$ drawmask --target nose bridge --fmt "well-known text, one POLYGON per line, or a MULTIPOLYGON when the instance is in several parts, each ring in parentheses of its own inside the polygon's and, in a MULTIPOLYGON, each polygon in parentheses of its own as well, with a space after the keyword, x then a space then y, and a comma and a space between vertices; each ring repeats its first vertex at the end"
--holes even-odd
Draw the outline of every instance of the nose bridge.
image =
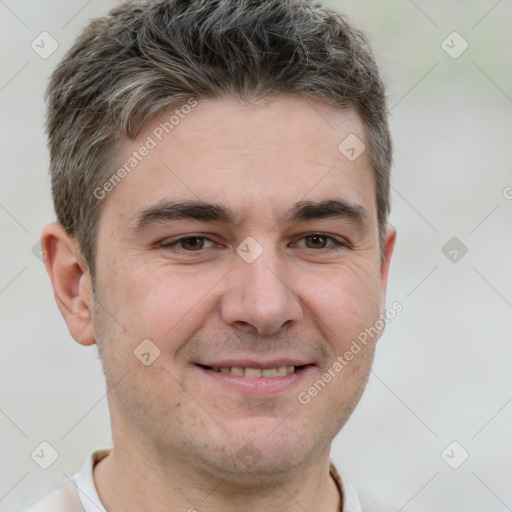
POLYGON ((293 285, 287 277, 286 266, 270 236, 264 240, 260 237, 257 243, 254 239, 244 241, 237 249, 237 256, 235 260, 235 267, 231 273, 231 279, 229 289, 223 299, 222 314, 226 323, 240 327, 249 324, 262 335, 266 335, 276 332, 286 323, 300 318, 302 311, 298 298, 293 289, 293 285))

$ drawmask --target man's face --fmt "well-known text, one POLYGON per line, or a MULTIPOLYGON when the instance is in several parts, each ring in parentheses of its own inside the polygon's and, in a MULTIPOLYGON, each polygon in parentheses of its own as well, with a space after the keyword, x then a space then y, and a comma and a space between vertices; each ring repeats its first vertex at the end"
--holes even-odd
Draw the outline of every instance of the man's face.
POLYGON ((172 114, 165 112, 150 122, 136 140, 123 143, 116 164, 120 167, 151 138, 158 143, 105 198, 99 226, 96 257, 96 289, 93 326, 108 384, 114 436, 122 436, 150 450, 163 461, 171 456, 216 476, 274 476, 301 465, 306 466, 328 451, 330 443, 348 418, 364 390, 372 362, 376 339, 372 340, 306 404, 299 402, 299 394, 309 389, 349 347, 358 334, 374 324, 383 311, 387 270, 395 233, 389 229, 385 265, 380 265, 374 180, 366 152, 352 162, 337 148, 350 133, 365 141, 363 126, 354 111, 338 111, 319 101, 291 98, 256 107, 226 100, 200 101, 160 142, 153 131, 172 114), (305 367, 285 376, 261 377, 220 372, 209 367, 222 366, 264 369, 293 365, 305 367), (212 203, 233 213, 234 218, 223 218, 216 209, 197 209, 177 218, 175 203, 187 201, 212 203), (317 208, 294 211, 296 203, 339 201, 336 215, 317 208))

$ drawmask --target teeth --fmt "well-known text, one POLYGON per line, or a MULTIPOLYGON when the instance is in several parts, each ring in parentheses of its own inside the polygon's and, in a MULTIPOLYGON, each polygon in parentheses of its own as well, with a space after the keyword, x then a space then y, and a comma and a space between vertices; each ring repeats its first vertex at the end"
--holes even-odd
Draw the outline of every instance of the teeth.
POLYGON ((281 377, 295 372, 295 366, 279 366, 281 367, 266 369, 247 368, 237 367, 212 367, 211 369, 214 371, 224 373, 228 373, 239 376, 243 376, 251 378, 259 378, 263 377, 266 378, 281 377))
MULTIPOLYGON (((287 373, 287 367, 283 366, 281 366, 277 368, 277 375, 278 377, 285 376, 287 373)), ((290 373, 292 373, 291 371, 290 373)))
POLYGON ((247 368, 245 370, 245 375, 246 377, 255 378, 260 378, 262 375, 262 370, 259 369, 247 368))
MULTIPOLYGON (((238 376, 244 376, 245 373, 243 368, 239 367, 231 367, 231 373, 238 376)), ((229 371, 229 368, 228 369, 229 371)))

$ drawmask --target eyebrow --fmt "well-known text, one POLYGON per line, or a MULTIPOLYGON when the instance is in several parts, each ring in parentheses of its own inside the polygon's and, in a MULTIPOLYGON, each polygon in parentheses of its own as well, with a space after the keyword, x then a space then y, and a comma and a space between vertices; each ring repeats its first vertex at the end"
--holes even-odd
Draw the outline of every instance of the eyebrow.
MULTIPOLYGON (((216 222, 235 225, 239 225, 246 219, 246 215, 241 216, 226 206, 197 200, 185 200, 181 201, 162 201, 143 210, 136 215, 132 230, 139 231, 151 224, 163 221, 192 220, 207 222, 216 222)), ((342 199, 331 199, 322 201, 298 201, 291 209, 278 219, 276 223, 288 223, 330 218, 346 219, 354 222, 362 227, 367 227, 369 223, 368 215, 362 206, 342 199)))

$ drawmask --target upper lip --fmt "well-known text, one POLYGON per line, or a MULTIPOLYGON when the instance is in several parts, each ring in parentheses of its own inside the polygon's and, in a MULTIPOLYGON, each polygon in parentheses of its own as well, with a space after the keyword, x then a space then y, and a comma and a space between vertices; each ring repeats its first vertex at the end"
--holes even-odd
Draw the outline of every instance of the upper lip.
POLYGON ((197 363, 203 366, 216 367, 216 368, 225 367, 239 367, 246 368, 269 369, 276 368, 282 366, 304 366, 312 363, 306 361, 287 358, 281 358, 268 361, 258 361, 251 359, 229 359, 204 363, 197 363))

